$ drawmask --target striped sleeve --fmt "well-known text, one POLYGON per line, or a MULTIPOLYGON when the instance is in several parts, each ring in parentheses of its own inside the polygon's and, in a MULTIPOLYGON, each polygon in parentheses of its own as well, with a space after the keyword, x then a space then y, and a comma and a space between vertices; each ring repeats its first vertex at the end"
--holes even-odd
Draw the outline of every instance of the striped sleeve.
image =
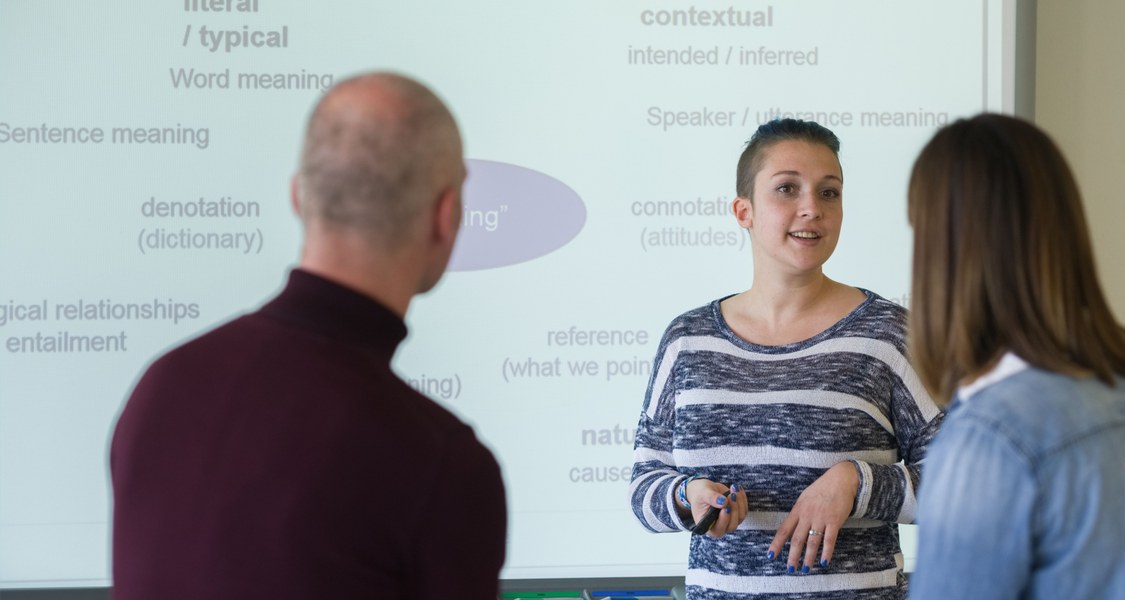
POLYGON ((926 448, 937 432, 943 419, 944 414, 931 398, 907 359, 902 341, 905 334, 905 313, 897 311, 885 322, 892 325, 891 340, 897 348, 895 355, 888 360, 888 366, 893 370, 896 380, 893 388, 890 408, 894 434, 898 444, 900 461, 893 464, 875 464, 856 459, 852 460, 859 474, 860 482, 852 516, 888 522, 911 523, 915 521, 916 495, 920 481, 920 472, 926 448))
POLYGON ((629 494, 632 511, 640 524, 651 532, 687 531, 688 525, 679 517, 674 501, 674 489, 686 476, 677 470, 673 456, 674 410, 675 394, 669 382, 679 348, 675 322, 664 334, 658 349, 638 424, 634 448, 634 459, 629 494))

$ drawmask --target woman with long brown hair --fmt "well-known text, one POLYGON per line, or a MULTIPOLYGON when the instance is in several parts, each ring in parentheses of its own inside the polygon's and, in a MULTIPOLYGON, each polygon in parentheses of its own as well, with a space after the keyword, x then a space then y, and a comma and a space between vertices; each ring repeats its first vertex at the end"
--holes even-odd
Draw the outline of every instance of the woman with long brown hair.
POLYGON ((913 365, 937 402, 950 405, 942 430, 928 450, 919 502, 919 548, 917 570, 910 583, 912 598, 1125 598, 1125 570, 1121 570, 1125 512, 1125 331, 1114 319, 1099 284, 1079 191, 1065 159, 1049 137, 1030 123, 1009 116, 986 114, 946 126, 926 145, 915 164, 909 190, 909 217, 915 233, 909 345, 913 365))

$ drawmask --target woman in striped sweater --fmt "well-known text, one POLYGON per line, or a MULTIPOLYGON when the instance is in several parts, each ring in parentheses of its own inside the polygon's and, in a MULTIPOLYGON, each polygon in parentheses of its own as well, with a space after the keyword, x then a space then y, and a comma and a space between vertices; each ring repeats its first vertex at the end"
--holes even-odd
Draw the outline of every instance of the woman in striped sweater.
POLYGON ((838 158, 839 142, 834 133, 815 123, 790 119, 765 123, 750 140, 738 163, 734 217, 751 234, 754 276, 749 290, 717 300, 673 319, 661 340, 639 421, 630 494, 633 512, 644 527, 654 532, 688 531, 714 506, 721 512, 706 534, 691 536, 686 582, 689 598, 898 599, 906 596, 897 524, 912 522, 921 459, 942 418, 905 357, 905 310, 875 293, 830 280, 821 269, 836 247, 841 225, 843 176, 838 158))

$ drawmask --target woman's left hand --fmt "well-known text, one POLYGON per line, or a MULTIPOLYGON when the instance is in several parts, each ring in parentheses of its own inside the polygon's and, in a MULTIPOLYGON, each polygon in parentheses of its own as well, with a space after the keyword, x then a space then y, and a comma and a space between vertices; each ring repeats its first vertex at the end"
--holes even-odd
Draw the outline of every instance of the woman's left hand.
POLYGON ((779 528, 769 548, 769 557, 779 556, 787 539, 790 544, 788 563, 790 573, 800 571, 806 573, 817 563, 824 568, 830 563, 839 529, 850 514, 855 500, 859 482, 855 466, 850 462, 846 461, 834 465, 802 492, 791 511, 779 528), (815 560, 819 549, 820 561, 815 560))

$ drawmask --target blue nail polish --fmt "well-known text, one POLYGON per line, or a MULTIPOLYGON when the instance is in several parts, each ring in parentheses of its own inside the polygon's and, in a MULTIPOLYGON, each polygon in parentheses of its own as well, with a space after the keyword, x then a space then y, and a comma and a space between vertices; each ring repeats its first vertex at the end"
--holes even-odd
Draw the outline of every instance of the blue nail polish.
POLYGON ((795 573, 795 569, 793 565, 789 565, 787 569, 787 571, 789 574, 793 574, 795 573))
POLYGON ((775 554, 771 549, 767 554, 767 558, 768 560, 772 560, 775 558, 775 554))
POLYGON ((829 563, 827 559, 822 559, 820 564, 822 568, 827 568, 827 567, 829 563))
POLYGON ((730 494, 734 494, 738 493, 738 484, 732 484, 730 487, 730 494))
POLYGON ((720 495, 716 501, 716 502, 719 506, 723 506, 725 504, 726 498, 720 495))
POLYGON ((808 574, 809 572, 809 567, 808 565, 804 565, 802 569, 802 574, 808 574))

